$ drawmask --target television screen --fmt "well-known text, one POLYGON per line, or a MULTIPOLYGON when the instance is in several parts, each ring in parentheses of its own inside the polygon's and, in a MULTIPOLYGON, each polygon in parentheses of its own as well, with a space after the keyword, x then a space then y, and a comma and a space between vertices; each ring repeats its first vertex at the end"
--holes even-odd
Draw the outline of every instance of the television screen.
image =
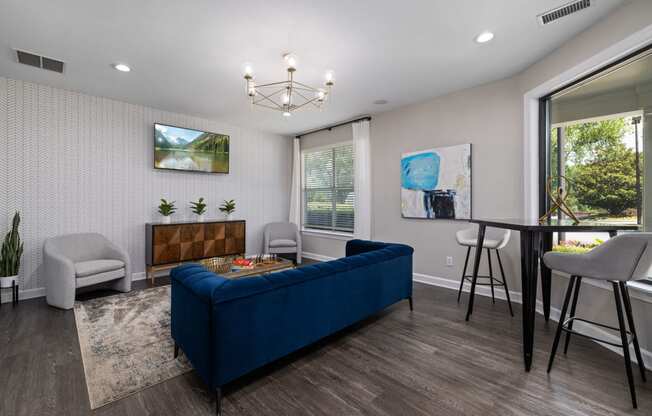
POLYGON ((155 168, 162 169, 216 173, 229 173, 229 143, 230 139, 228 135, 219 134, 165 125, 156 123, 154 127, 155 133, 155 155, 154 160, 155 168))

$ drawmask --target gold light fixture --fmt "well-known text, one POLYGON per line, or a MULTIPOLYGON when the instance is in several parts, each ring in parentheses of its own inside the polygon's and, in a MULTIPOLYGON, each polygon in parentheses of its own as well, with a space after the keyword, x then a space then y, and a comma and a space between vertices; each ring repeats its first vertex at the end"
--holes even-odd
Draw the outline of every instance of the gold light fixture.
POLYGON ((263 84, 255 84, 252 66, 248 63, 244 67, 244 78, 246 82, 246 92, 252 104, 279 111, 286 117, 290 116, 296 111, 303 108, 310 107, 322 109, 331 94, 331 90, 334 84, 335 78, 333 71, 327 71, 325 75, 324 87, 316 88, 297 81, 294 78, 298 63, 298 58, 294 53, 283 54, 287 72, 287 80, 263 84))

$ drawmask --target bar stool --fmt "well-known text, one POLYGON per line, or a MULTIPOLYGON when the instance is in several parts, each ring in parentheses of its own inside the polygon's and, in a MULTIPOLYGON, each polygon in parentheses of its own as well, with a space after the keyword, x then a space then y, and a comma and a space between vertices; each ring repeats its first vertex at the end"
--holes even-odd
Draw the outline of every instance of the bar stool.
POLYGON ((633 344, 642 379, 646 381, 645 366, 642 358, 634 323, 630 298, 626 282, 646 278, 652 263, 652 233, 640 232, 621 235, 613 238, 585 254, 575 254, 547 252, 542 259, 548 268, 569 274, 571 278, 566 293, 548 365, 548 373, 551 370, 562 332, 566 332, 564 355, 567 351, 571 334, 579 335, 602 343, 622 348, 633 407, 637 408, 636 395, 632 371, 629 344, 633 344), (619 325, 618 328, 578 318, 575 314, 581 282, 585 278, 612 282, 619 325), (573 330, 573 321, 580 321, 620 332, 621 344, 584 335, 573 330), (572 294, 573 298, 569 318, 565 318, 572 294), (623 313, 623 305, 629 328, 627 331, 623 313))
MULTIPOLYGON (((491 286, 492 303, 495 303, 494 286, 503 286, 505 291, 510 313, 512 317, 514 316, 511 303, 509 292, 499 251, 506 246, 510 238, 511 230, 497 230, 487 229, 483 245, 486 249, 489 269, 489 275, 478 275, 477 278, 488 279, 488 282, 480 283, 476 281, 476 285, 491 286), (503 280, 496 279, 493 275, 493 271, 491 257, 491 250, 495 251, 503 280)), ((464 283, 466 281, 472 282, 473 276, 466 274, 471 249, 477 247, 477 230, 471 229, 460 230, 456 233, 456 237, 458 244, 467 247, 466 257, 458 294, 457 301, 459 303, 464 283)), ((477 249, 475 254, 477 256, 477 249)))

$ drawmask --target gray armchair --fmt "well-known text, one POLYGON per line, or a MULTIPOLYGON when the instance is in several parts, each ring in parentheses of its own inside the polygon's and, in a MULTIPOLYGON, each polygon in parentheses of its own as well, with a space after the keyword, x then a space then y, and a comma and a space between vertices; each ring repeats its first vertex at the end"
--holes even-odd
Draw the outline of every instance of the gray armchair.
POLYGON ((49 305, 64 309, 71 309, 74 305, 76 289, 112 281, 111 288, 118 291, 127 292, 131 291, 131 267, 129 258, 127 253, 100 234, 94 233, 84 233, 60 236, 48 239, 44 245, 44 263, 46 279, 46 298, 49 305))
POLYGON ((264 231, 264 254, 287 254, 296 253, 296 263, 300 265, 302 258, 301 235, 296 225, 288 222, 277 222, 267 224, 264 231))

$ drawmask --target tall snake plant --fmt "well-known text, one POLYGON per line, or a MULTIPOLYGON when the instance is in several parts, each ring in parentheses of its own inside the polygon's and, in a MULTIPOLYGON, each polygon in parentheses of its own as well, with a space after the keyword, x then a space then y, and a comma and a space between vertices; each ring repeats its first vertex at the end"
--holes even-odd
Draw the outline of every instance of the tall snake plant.
POLYGON ((0 277, 5 277, 17 275, 19 274, 20 261, 23 251, 23 243, 21 242, 19 232, 20 216, 17 211, 14 216, 11 229, 5 237, 0 253, 0 277))

